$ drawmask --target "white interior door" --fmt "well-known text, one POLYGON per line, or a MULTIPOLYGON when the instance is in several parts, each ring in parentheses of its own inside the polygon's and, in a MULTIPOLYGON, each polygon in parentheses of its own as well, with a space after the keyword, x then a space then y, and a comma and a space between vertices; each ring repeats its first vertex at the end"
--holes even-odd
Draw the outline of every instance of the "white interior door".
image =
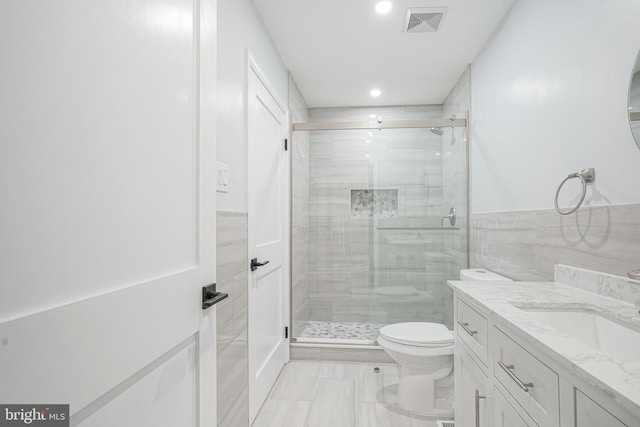
POLYGON ((3 2, 0 21, 0 241, 0 404, 70 404, 71 426, 215 426, 215 313, 201 310, 201 287, 215 280, 215 128, 210 119, 214 117, 216 0, 142 0, 136 1, 30 0, 3 2))
POLYGON ((284 107, 276 99, 253 61, 249 57, 248 86, 248 218, 249 229, 248 233, 249 259, 256 258, 259 263, 266 263, 249 273, 249 402, 250 420, 253 421, 282 368, 289 358, 289 348, 285 333, 288 320, 288 293, 289 289, 288 256, 288 183, 287 152, 284 148, 284 140, 287 134, 287 117, 284 107))

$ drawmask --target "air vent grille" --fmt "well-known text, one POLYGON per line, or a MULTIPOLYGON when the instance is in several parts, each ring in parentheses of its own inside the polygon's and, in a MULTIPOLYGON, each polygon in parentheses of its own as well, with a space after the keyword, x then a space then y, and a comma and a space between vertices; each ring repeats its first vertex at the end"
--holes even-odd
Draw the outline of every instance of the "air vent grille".
POLYGON ((438 427, 455 427, 455 423, 452 421, 447 421, 437 420, 437 423, 438 427))
POLYGON ((413 8, 407 10, 407 16, 405 24, 405 31, 408 33, 423 32, 434 32, 438 30, 447 8, 413 8))

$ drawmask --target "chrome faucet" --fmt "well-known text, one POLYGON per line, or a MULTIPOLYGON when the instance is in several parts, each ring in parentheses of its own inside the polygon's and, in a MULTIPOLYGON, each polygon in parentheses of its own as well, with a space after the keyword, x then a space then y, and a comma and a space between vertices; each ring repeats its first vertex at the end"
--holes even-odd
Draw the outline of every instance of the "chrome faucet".
POLYGON ((640 269, 639 269, 627 273, 627 276, 631 279, 636 280, 640 280, 640 269))
POLYGON ((455 208, 452 207, 449 212, 449 214, 442 217, 441 220, 441 226, 444 226, 444 219, 448 219, 450 223, 450 226, 455 226, 456 222, 456 212, 455 208))

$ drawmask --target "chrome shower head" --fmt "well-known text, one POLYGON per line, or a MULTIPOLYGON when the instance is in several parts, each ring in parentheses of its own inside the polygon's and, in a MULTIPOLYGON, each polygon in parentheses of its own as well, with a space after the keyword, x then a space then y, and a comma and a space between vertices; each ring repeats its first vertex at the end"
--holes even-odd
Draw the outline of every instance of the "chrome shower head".
POLYGON ((433 127, 429 130, 431 130, 431 132, 437 135, 442 136, 443 134, 443 130, 439 127, 433 127))

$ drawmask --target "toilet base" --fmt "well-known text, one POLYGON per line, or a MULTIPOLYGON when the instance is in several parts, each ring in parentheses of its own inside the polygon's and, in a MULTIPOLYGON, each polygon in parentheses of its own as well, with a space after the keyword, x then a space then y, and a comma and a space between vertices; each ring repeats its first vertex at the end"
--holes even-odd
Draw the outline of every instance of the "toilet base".
POLYGON ((435 381, 435 385, 433 378, 436 377, 433 373, 427 374, 423 374, 412 372, 407 369, 403 369, 398 389, 397 402, 399 407, 406 411, 417 415, 433 417, 451 417, 454 415, 452 371, 448 376, 445 372, 445 377, 435 381))

